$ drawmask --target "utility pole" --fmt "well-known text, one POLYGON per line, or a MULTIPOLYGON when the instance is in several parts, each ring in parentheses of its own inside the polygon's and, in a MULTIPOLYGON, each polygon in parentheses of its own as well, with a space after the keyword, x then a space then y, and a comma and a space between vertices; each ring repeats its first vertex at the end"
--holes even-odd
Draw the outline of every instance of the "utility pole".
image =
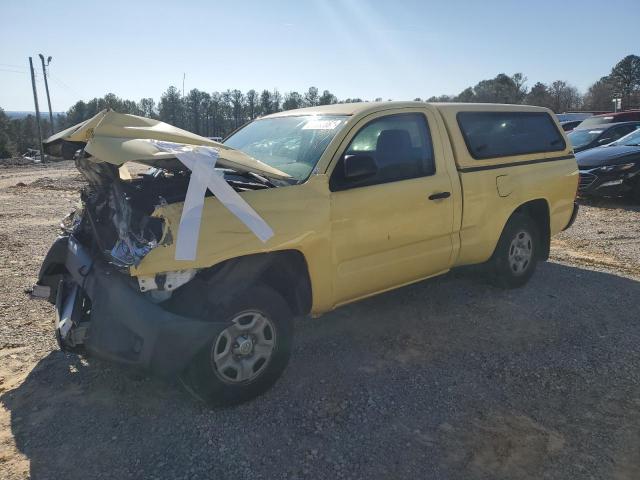
POLYGON ((38 103, 37 93, 35 80, 35 76, 33 64, 32 57, 29 57, 30 68, 32 84, 34 100, 35 107, 36 113, 36 117, 38 132, 38 136, 40 148, 41 161, 45 162, 44 161, 44 150, 42 140, 42 136, 40 120, 40 115, 38 103))
MULTIPOLYGON (((44 56, 41 54, 39 54, 42 64, 42 69, 43 73, 46 92, 48 104, 50 121, 50 135, 53 135, 54 131, 54 125, 50 97, 48 85, 47 75, 44 56)), ((48 67, 52 58, 50 55, 47 60, 46 66, 48 67)))
POLYGON ((186 73, 183 73, 182 91, 182 96, 184 99, 184 95, 185 83, 186 73))

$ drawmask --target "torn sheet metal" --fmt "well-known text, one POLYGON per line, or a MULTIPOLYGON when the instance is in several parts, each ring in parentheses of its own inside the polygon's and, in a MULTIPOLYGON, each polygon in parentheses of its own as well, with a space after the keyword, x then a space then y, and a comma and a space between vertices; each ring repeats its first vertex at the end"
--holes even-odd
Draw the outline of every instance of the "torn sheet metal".
POLYGON ((74 150, 84 148, 85 153, 90 154, 89 161, 97 163, 104 162, 119 166, 127 162, 137 162, 160 168, 171 168, 176 165, 180 168, 180 163, 171 154, 161 151, 147 140, 151 139, 195 146, 200 145, 217 148, 219 157, 217 163, 222 166, 242 171, 257 172, 270 178, 289 179, 289 175, 238 150, 157 120, 128 114, 121 114, 108 110, 103 110, 90 119, 69 128, 50 137, 44 141, 45 152, 57 156, 64 156, 62 150, 64 141, 75 144, 74 150))
POLYGON ((273 236, 273 230, 257 213, 226 181, 222 173, 215 168, 219 153, 218 149, 214 147, 189 145, 155 140, 148 140, 158 149, 173 155, 192 171, 188 187, 178 230, 175 254, 175 260, 195 260, 205 194, 207 189, 261 240, 265 242, 273 236))

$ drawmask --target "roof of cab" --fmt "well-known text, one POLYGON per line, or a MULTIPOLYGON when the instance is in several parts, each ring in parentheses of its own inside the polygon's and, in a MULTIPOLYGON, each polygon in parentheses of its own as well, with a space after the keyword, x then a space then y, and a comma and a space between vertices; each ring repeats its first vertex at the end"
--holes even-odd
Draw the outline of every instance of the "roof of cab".
MULTIPOLYGON (((371 102, 343 103, 317 106, 279 112, 268 115, 261 118, 272 118, 292 116, 313 115, 363 115, 384 110, 402 108, 413 108, 424 106, 425 102, 411 101, 389 101, 387 102, 371 102)), ((544 111, 550 111, 542 107, 524 105, 477 103, 426 103, 433 106, 442 111, 544 111)))

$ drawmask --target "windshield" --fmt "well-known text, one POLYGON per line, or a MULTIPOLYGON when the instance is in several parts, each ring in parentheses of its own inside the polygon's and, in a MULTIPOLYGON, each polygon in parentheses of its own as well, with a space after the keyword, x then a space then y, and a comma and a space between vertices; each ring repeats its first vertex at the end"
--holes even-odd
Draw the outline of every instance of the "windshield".
POLYGON ((349 117, 342 115, 305 115, 262 119, 252 122, 229 137, 224 143, 290 175, 299 182, 305 180, 311 173, 327 146, 344 125, 349 117))
POLYGON ((623 137, 616 141, 609 145, 611 145, 640 146, 640 127, 636 127, 636 130, 623 137))
POLYGON ((592 126, 605 124, 614 123, 616 117, 612 116, 593 116, 582 121, 580 125, 581 128, 586 127, 592 127, 592 126))
POLYGON ((588 144, 597 138, 604 130, 586 130, 574 130, 567 135, 573 147, 576 148, 581 147, 588 144))

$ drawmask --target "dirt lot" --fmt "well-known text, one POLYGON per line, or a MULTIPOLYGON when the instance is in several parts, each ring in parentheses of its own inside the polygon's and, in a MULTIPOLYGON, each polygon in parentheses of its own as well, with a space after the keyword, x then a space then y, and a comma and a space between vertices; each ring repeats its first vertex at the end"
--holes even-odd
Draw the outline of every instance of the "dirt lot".
POLYGON ((100 478, 456 478, 640 479, 640 208, 612 200, 583 206, 575 227, 554 239, 552 261, 541 265, 532 282, 522 290, 502 291, 487 285, 476 269, 463 270, 346 307, 316 320, 299 320, 295 352, 284 376, 268 394, 253 402, 229 410, 210 410, 193 401, 175 385, 131 375, 102 362, 81 359, 57 351, 52 332, 53 307, 29 300, 24 291, 33 284, 41 261, 56 234, 58 222, 76 203, 80 178, 69 162, 49 166, 0 168, 0 478, 73 479, 100 478))

